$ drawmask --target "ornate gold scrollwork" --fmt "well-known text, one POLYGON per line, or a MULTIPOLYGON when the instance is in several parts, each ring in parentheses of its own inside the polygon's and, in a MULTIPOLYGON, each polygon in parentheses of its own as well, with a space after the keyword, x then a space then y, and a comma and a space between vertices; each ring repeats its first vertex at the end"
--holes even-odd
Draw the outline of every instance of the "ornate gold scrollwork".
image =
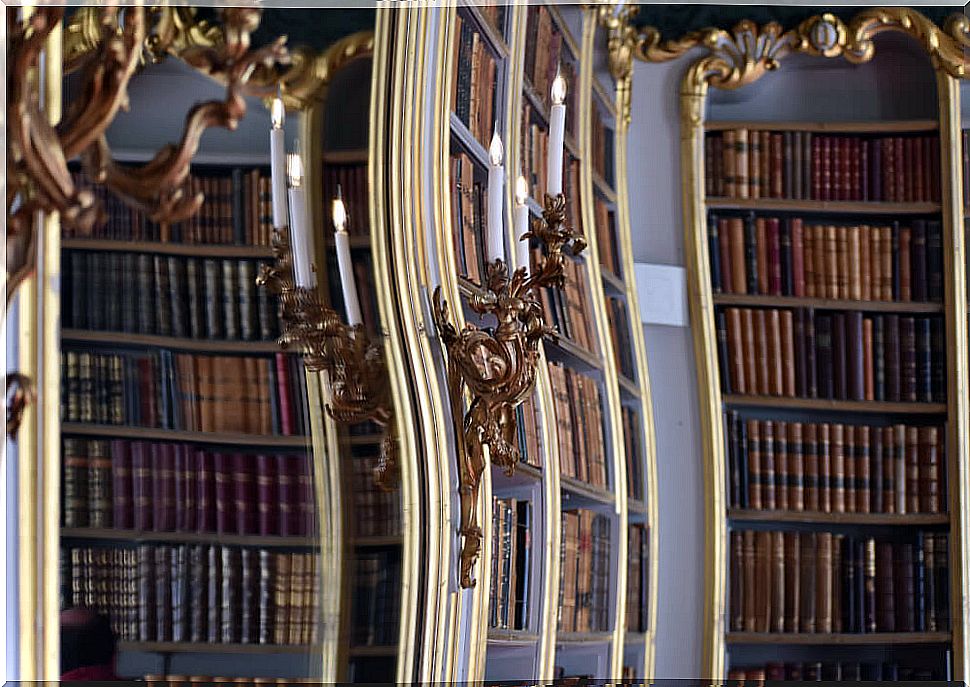
POLYGON ((302 351, 306 368, 311 371, 324 371, 328 373, 332 390, 332 398, 326 409, 336 421, 344 423, 374 422, 384 429, 380 460, 375 472, 375 481, 382 489, 391 490, 399 481, 397 447, 387 373, 382 342, 370 342, 362 325, 352 327, 342 322, 337 312, 322 303, 316 290, 296 286, 293 281, 288 230, 284 228, 274 233, 273 248, 276 260, 274 265, 262 264, 257 283, 268 288, 279 296, 282 330, 279 345, 285 349, 294 344, 302 351))
POLYGON ((516 440, 515 407, 528 397, 534 388, 541 340, 547 335, 555 336, 556 332, 545 325, 538 290, 545 287, 563 288, 566 250, 577 256, 586 246, 584 239, 565 227, 565 197, 560 194, 554 198, 546 196, 543 218, 534 218, 527 236, 546 246, 546 254, 537 270, 527 277, 525 268, 520 268, 510 275, 505 261, 499 260, 487 264, 484 288, 470 297, 468 306, 480 316, 491 316, 496 320, 495 328, 485 329, 468 323, 461 331, 452 323, 448 305, 441 297, 440 286, 435 290, 433 302, 435 324, 448 355, 448 379, 452 413, 456 431, 461 512, 460 534, 465 538, 460 555, 459 579, 463 589, 475 586, 471 571, 479 554, 482 536, 476 506, 481 477, 488 460, 512 475, 520 458, 516 440), (463 412, 465 388, 472 397, 467 412, 463 412))
POLYGON ((11 440, 16 440, 18 431, 22 421, 25 410, 34 400, 34 384, 28 376, 15 372, 9 372, 6 376, 6 429, 7 437, 11 440))

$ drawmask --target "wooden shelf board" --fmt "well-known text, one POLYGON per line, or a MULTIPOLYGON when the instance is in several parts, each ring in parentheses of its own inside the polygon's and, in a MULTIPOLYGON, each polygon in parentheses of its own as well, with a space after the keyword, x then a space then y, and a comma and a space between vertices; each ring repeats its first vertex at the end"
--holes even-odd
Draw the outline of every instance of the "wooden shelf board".
POLYGON ((594 643, 609 643, 612 639, 612 633, 608 632, 559 632, 556 636, 557 644, 594 643))
POLYGON ((582 348, 565 337, 560 336, 556 341, 547 336, 544 340, 547 356, 553 360, 564 362, 571 367, 578 367, 585 370, 601 370, 603 364, 592 353, 582 348))
POLYGON ((367 149, 349 149, 347 150, 324 151, 322 157, 324 163, 337 164, 365 164, 369 163, 369 153, 367 149))
POLYGON ((454 138, 458 140, 462 148, 481 166, 486 170, 490 167, 490 162, 488 153, 484 146, 474 137, 470 131, 454 112, 450 112, 450 120, 451 132, 454 138))
POLYGON ((506 476, 503 468, 493 465, 492 470, 493 490, 499 490, 518 487, 531 484, 542 481, 542 473, 541 469, 520 461, 516 466, 512 476, 506 476))
POLYGON ((625 297, 625 285, 622 279, 607 267, 600 265, 600 270, 602 277, 604 288, 608 295, 620 297, 625 297))
POLYGON ((736 406, 748 406, 845 412, 854 412, 939 415, 947 412, 947 407, 945 403, 862 401, 838 400, 725 394, 722 401, 727 405, 736 406))
POLYGON ((489 628, 487 634, 489 642, 494 643, 527 644, 534 644, 538 641, 539 637, 538 633, 522 630, 514 630, 493 628, 489 628))
POLYGON ((893 633, 885 632, 865 634, 845 633, 822 633, 816 634, 784 633, 730 632, 725 635, 726 644, 817 645, 872 645, 893 644, 897 645, 914 644, 937 644, 950 642, 952 638, 951 632, 907 632, 893 633))
POLYGON ((640 391, 636 383, 618 371, 618 381, 621 394, 625 396, 626 398, 635 400, 640 398, 640 391))
POLYGON ((594 188, 611 204, 615 204, 617 201, 617 196, 616 192, 600 174, 597 170, 591 168, 591 174, 594 184, 594 188))
POLYGON ((61 329, 61 337, 63 341, 143 346, 218 353, 275 353, 284 350, 274 341, 233 341, 206 339, 197 339, 118 332, 107 332, 73 329, 61 329))
POLYGON ((473 19, 480 34, 484 34, 493 51, 497 53, 500 59, 508 56, 509 50, 507 43, 499 33, 497 28, 483 15, 478 7, 472 2, 464 2, 457 5, 461 10, 468 13, 473 19))
POLYGON ((322 645, 277 645, 263 644, 219 643, 167 642, 147 642, 121 641, 118 646, 120 651, 135 651, 166 654, 171 653, 242 654, 303 654, 322 651, 322 645))
POLYGON ((938 203, 928 202, 917 203, 837 201, 776 199, 750 199, 711 197, 706 200, 706 206, 710 209, 782 211, 793 211, 809 213, 843 213, 877 215, 929 214, 940 212, 942 206, 938 203))
POLYGON ((866 121, 842 121, 820 122, 788 121, 761 122, 755 121, 714 121, 704 123, 707 131, 716 131, 738 129, 750 129, 770 131, 792 131, 862 133, 911 132, 936 131, 939 127, 937 120, 924 120, 866 121))
POLYGON ((590 484, 568 476, 563 475, 560 479, 561 487, 564 491, 601 504, 612 506, 615 501, 615 495, 603 487, 594 486, 590 484))
POLYGON ((886 526, 918 526, 947 525, 950 521, 948 514, 924 513, 898 514, 894 513, 833 513, 802 511, 735 509, 727 510, 727 518, 738 522, 767 522, 886 526))
POLYGON ((349 648, 349 653, 350 657, 392 657, 398 655, 399 647, 396 645, 380 645, 378 646, 353 646, 349 648))
POLYGON ((942 303, 932 302, 863 301, 835 299, 739 294, 715 293, 712 298, 715 305, 779 307, 810 307, 821 310, 847 310, 873 312, 908 313, 942 313, 944 309, 942 303))
POLYGON ((164 440, 201 443, 269 447, 286 447, 309 448, 310 437, 301 436, 270 436, 234 433, 201 432, 125 426, 64 422, 62 426, 62 433, 67 435, 106 436, 116 438, 154 440, 164 440))
POLYGON ((358 548, 373 548, 393 546, 398 546, 403 543, 403 539, 401 535, 390 535, 386 536, 374 536, 358 537, 353 539, 353 545, 358 548))
POLYGON ((66 238, 61 241, 62 248, 98 251, 141 252, 199 257, 273 258, 271 246, 264 246, 196 244, 175 242, 133 241, 98 239, 66 238))
POLYGON ((245 535, 208 532, 203 533, 191 532, 167 532, 145 531, 105 528, 77 528, 61 527, 61 537, 73 539, 144 542, 201 543, 214 543, 230 545, 289 548, 315 548, 319 546, 319 541, 311 537, 272 535, 245 535))

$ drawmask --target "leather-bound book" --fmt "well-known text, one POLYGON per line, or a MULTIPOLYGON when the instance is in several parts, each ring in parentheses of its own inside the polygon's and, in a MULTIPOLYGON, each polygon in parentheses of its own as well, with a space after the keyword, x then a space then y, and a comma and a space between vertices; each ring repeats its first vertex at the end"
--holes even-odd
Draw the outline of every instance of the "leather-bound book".
POLYGON ((798 536, 800 552, 799 557, 800 566, 799 581, 800 612, 799 629, 801 633, 816 633, 816 586, 818 577, 816 560, 817 542, 818 538, 816 532, 800 532, 798 536))
POLYGON ((787 220, 789 231, 791 250, 791 289, 788 294, 798 297, 807 297, 806 288, 807 283, 806 270, 807 264, 805 258, 805 235, 802 219, 798 217, 787 220))
POLYGON ((756 216, 753 212, 748 214, 744 221, 745 249, 745 260, 746 264, 745 269, 747 280, 745 293, 752 294, 756 294, 759 292, 758 281, 758 253, 756 216))
POLYGON ((900 514, 908 512, 907 507, 909 501, 907 497, 908 482, 907 475, 907 429, 905 425, 898 424, 893 426, 893 477, 895 497, 895 512, 900 514))
POLYGON ((895 613, 895 632, 915 632, 915 577, 916 573, 914 551, 913 545, 907 542, 894 544, 894 561, 893 576, 895 595, 894 601, 895 613))
POLYGON ((943 288, 943 253, 941 224, 939 220, 926 221, 926 268, 927 290, 926 297, 928 301, 938 302, 942 300, 943 288))
POLYGON ((138 640, 143 641, 154 641, 156 636, 155 570, 154 549, 149 545, 139 545, 136 551, 137 571, 138 625, 138 640))
POLYGON ((869 427, 864 425, 852 427, 847 427, 847 432, 854 431, 854 454, 853 458, 855 465, 855 485, 854 492, 855 498, 854 511, 860 513, 870 513, 870 448, 869 427))
POLYGON ((778 631, 787 632, 798 632, 801 613, 800 601, 801 595, 801 561, 800 556, 801 550, 798 532, 784 532, 782 536, 784 540, 784 559, 783 563, 784 577, 783 581, 784 601, 783 623, 778 631))
POLYGON ((777 231, 779 238, 779 250, 780 282, 777 295, 794 296, 794 283, 791 228, 791 220, 787 217, 783 223, 777 218, 771 218, 771 226, 777 226, 777 231))
POLYGON ((840 142, 840 154, 843 159, 843 165, 842 170, 843 176, 842 189, 843 191, 842 200, 857 200, 857 191, 854 178, 855 174, 855 168, 858 163, 858 152, 855 145, 854 137, 843 137, 840 142))
POLYGON ((845 200, 846 196, 843 184, 844 180, 843 168, 846 162, 845 157, 842 153, 842 144, 845 139, 841 137, 837 138, 828 136, 830 164, 831 170, 829 175, 831 188, 828 200, 836 201, 845 200))
POLYGON ((234 547, 222 546, 221 551, 221 570, 222 574, 221 597, 221 617, 220 638, 223 643, 236 643, 240 641, 241 614, 240 591, 241 586, 240 581, 241 573, 240 550, 234 547))
POLYGON ((933 573, 935 581, 935 612, 938 631, 947 631, 951 629, 950 616, 950 606, 949 601, 950 597, 948 540, 946 533, 935 533, 934 538, 934 569, 933 573))
POLYGON ((935 540, 936 534, 921 532, 918 537, 923 552, 921 570, 917 574, 917 618, 923 617, 922 627, 917 626, 917 631, 934 632, 938 630, 936 612, 936 585, 935 540), (922 585, 920 583, 920 574, 922 578, 922 585), (919 592, 922 586, 922 593, 919 592))
POLYGON ((823 679, 822 674, 822 663, 819 661, 811 661, 803 663, 803 679, 806 681, 820 681, 823 679))
POLYGON ((755 531, 755 585, 754 589, 755 599, 755 621, 754 632, 768 632, 771 626, 772 606, 774 595, 768 590, 772 590, 773 551, 772 538, 772 532, 764 531, 755 531))
POLYGON ((771 394, 772 389, 769 375, 772 367, 772 350, 770 346, 772 340, 769 330, 769 318, 770 312, 763 309, 754 309, 753 314, 755 328, 754 335, 756 358, 756 366, 754 370, 754 386, 758 394, 765 395, 771 394))
POLYGON ((222 613, 222 594, 223 578, 221 546, 211 545, 206 548, 207 566, 207 587, 206 596, 208 603, 206 611, 206 634, 208 643, 221 643, 222 613))
POLYGON ((817 447, 819 510, 823 512, 833 512, 833 491, 831 477, 832 473, 831 460, 831 441, 832 425, 827 423, 818 424, 818 442, 817 447))
POLYGON ((841 568, 839 572, 839 582, 842 599, 840 621, 842 630, 849 633, 856 633, 862 631, 858 622, 859 614, 856 606, 861 602, 861 598, 857 593, 857 577, 858 570, 856 564, 856 543, 854 538, 843 538, 840 544, 840 556, 841 568))
POLYGON ((944 319, 940 317, 930 318, 931 386, 933 401, 942 402, 946 399, 946 336, 944 319))
POLYGON ((87 445, 88 460, 87 465, 87 502, 84 506, 88 514, 88 526, 96 528, 106 528, 112 526, 112 488, 110 449, 107 440, 88 440, 87 445))
POLYGON ((749 170, 749 132, 745 129, 737 129, 735 132, 735 164, 734 175, 735 193, 737 198, 745 199, 750 197, 750 182, 748 174, 749 170))
POLYGON ((916 399, 921 402, 935 402, 933 391, 932 369, 933 365, 932 354, 931 320, 926 317, 914 318, 916 358, 916 399))
POLYGON ((846 250, 844 254, 847 262, 846 267, 848 268, 846 274, 841 275, 846 285, 842 297, 854 300, 862 300, 862 251, 860 243, 860 227, 856 225, 843 228, 841 234, 845 238, 846 250))
POLYGON ((154 573, 156 609, 156 626, 155 633, 158 642, 172 641, 172 577, 171 572, 173 547, 168 545, 159 545, 154 547, 153 553, 154 557, 154 573))
POLYGON ((912 233, 910 227, 900 227, 898 234, 899 286, 899 300, 905 302, 913 300, 912 279, 911 237, 912 233))
POLYGON ((295 618, 293 617, 294 609, 291 608, 290 591, 293 583, 292 564, 293 554, 277 553, 273 555, 275 570, 273 576, 273 606, 274 610, 273 629, 273 644, 289 644, 291 628, 295 618))
POLYGON ((223 452, 214 452, 212 458, 215 504, 215 531, 219 533, 236 533, 236 523, 233 511, 234 492, 233 488, 232 459, 231 455, 223 452))
POLYGON ((257 305, 256 300, 256 276, 255 263, 247 260, 238 260, 236 274, 238 280, 239 330, 240 338, 244 340, 255 340, 258 326, 256 314, 257 305))
POLYGON ((203 338, 205 334, 205 310, 206 306, 203 297, 204 282, 203 268, 200 258, 190 257, 185 259, 185 271, 187 306, 187 319, 188 335, 192 338, 203 338))
POLYGON ((184 471, 184 477, 179 493, 176 498, 176 508, 185 510, 182 516, 182 525, 185 532, 198 531, 199 527, 198 518, 198 510, 196 502, 198 490, 196 483, 197 476, 195 461, 193 455, 193 448, 186 444, 178 444, 175 446, 177 461, 184 471))
POLYGON ((791 310, 777 311, 780 319, 780 338, 779 359, 775 367, 781 366, 781 380, 779 394, 793 398, 796 394, 796 360, 794 346, 794 331, 793 314, 791 310))
POLYGON ((939 476, 940 472, 940 462, 938 454, 939 433, 937 427, 920 427, 919 432, 919 498, 920 512, 933 513, 940 512, 939 476))
MULTIPOLYGON (((803 427, 803 438, 804 480, 804 507, 806 511, 816 512, 820 511, 819 494, 818 432, 818 426, 814 423, 805 423, 803 427)), ((801 423, 792 423, 796 425, 801 423)))
POLYGON ((755 240, 757 287, 756 293, 762 295, 767 295, 771 293, 770 288, 770 270, 772 266, 769 259, 769 240, 767 234, 767 220, 763 217, 758 217, 754 220, 755 226, 755 240))
POLYGON ((871 633, 876 631, 877 625, 876 559, 876 547, 874 539, 870 537, 865 541, 864 578, 864 631, 871 633))
POLYGON ((875 400, 875 375, 874 360, 873 337, 873 319, 868 317, 863 320, 862 343, 864 390, 863 398, 868 401, 875 400))
MULTIPOLYGON (((178 532, 192 531, 186 525, 186 515, 188 510, 186 499, 188 489, 187 484, 189 480, 189 470, 187 453, 185 444, 177 444, 173 447, 174 467, 174 530, 178 532)), ((195 515, 193 506, 192 514, 195 515)))
POLYGON ((877 226, 868 227, 871 277, 871 300, 885 300, 883 292, 883 283, 884 279, 882 271, 883 260, 882 253, 882 228, 877 226))
POLYGON ((800 511, 804 510, 805 477, 803 447, 803 424, 799 422, 788 422, 787 426, 788 432, 787 453, 788 457, 788 509, 795 511, 800 511))
POLYGON ((274 636, 274 629, 273 622, 275 618, 274 599, 274 568, 273 555, 266 549, 258 549, 258 577, 257 598, 258 602, 257 642, 264 645, 272 643, 274 636))
POLYGON ((899 321, 900 333, 901 369, 901 401, 917 402, 917 361, 915 319, 911 317, 901 317, 899 321))
POLYGON ((786 151, 789 144, 791 148, 790 153, 786 155, 786 177, 783 197, 793 199, 807 199, 804 189, 804 172, 805 168, 804 153, 804 132, 794 130, 785 139, 786 151))
POLYGON ((258 642, 259 619, 259 577, 260 571, 258 550, 246 547, 239 550, 240 562, 240 593, 239 597, 240 613, 240 642, 247 644, 254 644, 258 642))
POLYGON ((761 132, 753 130, 747 130, 748 146, 748 163, 747 174, 749 193, 749 198, 756 199, 763 197, 768 197, 767 188, 763 194, 762 187, 763 183, 761 174, 762 156, 770 160, 768 151, 762 149, 762 145, 761 132))
POLYGON ((87 493, 88 469, 87 442, 81 439, 65 438, 63 444, 63 521, 64 527, 83 527, 88 525, 88 502, 87 493))
POLYGON ((747 423, 739 417, 737 417, 734 424, 738 436, 740 476, 740 491, 741 499, 740 503, 741 507, 746 508, 751 507, 749 501, 749 496, 751 488, 751 476, 749 470, 749 462, 747 451, 747 445, 748 441, 747 432, 747 423))
POLYGON ((806 147, 810 152, 809 158, 811 167, 811 199, 818 200, 825 200, 822 191, 822 148, 820 136, 808 136, 806 142, 806 147))
POLYGON ((816 623, 816 631, 822 633, 832 633, 833 589, 832 546, 832 532, 817 532, 815 603, 816 605, 815 619, 816 623))
POLYGON ((806 309, 799 308, 794 310, 793 323, 792 343, 794 350, 793 354, 795 383, 793 396, 809 397, 810 393, 809 385, 808 360, 806 330, 806 309))
POLYGON ((728 467, 729 491, 728 495, 730 507, 735 508, 743 507, 744 499, 742 493, 742 486, 741 474, 745 468, 742 448, 740 444, 740 433, 738 429, 739 419, 735 411, 722 413, 722 418, 726 440, 726 445, 728 461, 728 467))
POLYGON ((817 365, 817 392, 816 397, 830 399, 835 398, 835 389, 833 369, 832 316, 827 315, 818 315, 815 319, 815 344, 814 349, 816 353, 817 365))
POLYGON ((743 535, 741 531, 733 530, 730 534, 730 564, 729 597, 730 631, 744 631, 744 581, 743 577, 744 571, 743 535))
POLYGON ((872 284, 873 280, 872 269, 872 256, 871 227, 868 225, 861 225, 855 228, 858 234, 859 252, 859 298, 867 301, 872 299, 872 284))
POLYGON ((113 439, 110 444, 111 460, 113 527, 121 529, 133 529, 134 523, 132 468, 132 462, 130 444, 127 440, 113 439))
POLYGON ((724 312, 726 323, 726 332, 725 332, 729 363, 722 371, 722 387, 727 394, 731 390, 742 395, 753 391, 747 388, 743 345, 744 335, 742 328, 741 310, 737 308, 727 308, 724 312))
POLYGON ((208 600, 208 573, 206 547, 202 545, 191 545, 189 549, 189 557, 188 561, 189 571, 189 609, 188 613, 189 641, 196 643, 206 642, 207 632, 206 628, 208 600))
POLYGON ((824 230, 824 271, 825 283, 824 297, 832 299, 843 297, 840 287, 840 281, 845 273, 840 273, 839 266, 839 259, 840 237, 844 237, 844 232, 838 232, 834 225, 825 225, 824 230))
POLYGON ((819 198, 824 201, 834 200, 833 189, 833 140, 831 136, 820 136, 821 158, 821 194, 819 198))
POLYGON ((806 357, 807 388, 805 395, 810 398, 820 398, 819 387, 819 369, 817 359, 816 324, 814 307, 803 309, 805 319, 804 328, 804 346, 806 357))
POLYGON ((761 440, 760 423, 756 420, 746 420, 746 448, 745 453, 747 457, 748 471, 748 507, 754 509, 760 509, 764 508, 762 497, 764 479, 762 475, 761 460, 761 440))
POLYGON ((728 681, 743 681, 747 679, 747 674, 745 670, 735 668, 728 671, 728 681))
POLYGON ((131 441, 131 446, 133 523, 134 529, 144 531, 153 529, 152 469, 152 459, 150 445, 141 441, 131 441))
POLYGON ((772 591, 772 596, 770 604, 770 616, 769 631, 774 632, 785 632, 786 597, 785 538, 785 533, 780 531, 772 531, 770 534, 771 558, 770 587, 772 591))
POLYGON ((920 474, 919 465, 920 461, 919 428, 908 425, 905 429, 906 434, 905 457, 905 490, 906 508, 905 512, 912 513, 920 512, 921 503, 920 498, 920 474))
POLYGON ((749 632, 756 631, 757 623, 756 618, 757 614, 756 601, 758 595, 756 591, 756 552, 755 532, 751 530, 744 530, 741 532, 742 538, 742 564, 743 568, 742 579, 742 593, 744 622, 743 629, 749 632))
POLYGON ((257 533, 263 536, 279 534, 278 513, 275 490, 276 465, 274 456, 265 454, 257 454, 255 458, 255 486, 257 533))
POLYGON ((902 274, 902 266, 903 262, 901 252, 900 229, 898 221, 893 221, 891 232, 891 264, 892 288, 893 298, 897 300, 902 300, 901 292, 902 274))
POLYGON ((887 542, 877 542, 875 546, 875 631, 884 632, 894 632, 896 627, 894 576, 893 545, 887 542))
POLYGON ((894 269, 897 257, 896 252, 898 245, 894 245, 894 228, 889 226, 879 227, 880 237, 879 243, 880 249, 881 263, 880 267, 882 300, 889 301, 893 300, 895 296, 894 286, 896 278, 894 269))
POLYGON ((779 510, 788 510, 790 506, 788 498, 789 482, 790 478, 789 471, 788 442, 788 432, 787 423, 783 421, 774 421, 774 450, 775 476, 775 507, 779 510))
POLYGON ((784 679, 791 681, 796 681, 800 682, 803 681, 804 670, 802 664, 789 662, 785 664, 785 675, 784 679))
POLYGON ((235 531, 241 534, 257 534, 256 515, 256 509, 257 500, 253 457, 242 453, 233 453, 231 459, 234 497, 230 511, 235 517, 235 531))
POLYGON ((297 482, 295 461, 292 456, 284 454, 275 454, 276 471, 277 501, 279 512, 279 535, 290 536, 297 534, 298 527, 297 482))
POLYGON ((783 269, 782 242, 780 223, 777 217, 765 219, 768 248, 768 289, 766 293, 777 296, 783 295, 782 289, 783 269))
POLYGON ((277 386, 276 394, 278 401, 281 434, 285 436, 291 436, 295 434, 295 420, 289 392, 290 386, 290 374, 286 354, 278 352, 274 355, 277 386))
POLYGON ((895 148, 891 136, 880 139, 882 151, 883 200, 891 202, 903 201, 897 197, 896 174, 896 159, 895 148))
POLYGON ((736 175, 737 139, 737 134, 735 130, 725 130, 722 135, 723 149, 723 172, 722 176, 724 184, 724 195, 729 198, 735 198, 739 197, 737 189, 736 175))
POLYGON ((884 469, 885 461, 883 453, 883 440, 884 428, 878 427, 870 427, 870 512, 877 513, 887 512, 884 505, 885 489, 884 469))
POLYGON ((863 338, 863 315, 861 311, 849 311, 844 314, 845 328, 845 349, 847 360, 846 370, 848 383, 846 389, 848 398, 852 400, 865 400, 865 350, 863 338))
POLYGON ((189 592, 188 583, 188 544, 172 546, 171 559, 171 565, 172 631, 171 637, 173 642, 183 642, 189 640, 189 603, 188 596, 189 592))
POLYGON ((830 268, 829 261, 830 254, 834 257, 835 244, 833 240, 831 251, 828 244, 826 227, 822 225, 814 225, 813 249, 815 266, 814 270, 815 278, 815 296, 819 298, 829 298, 834 297, 830 292, 829 285, 830 277, 834 284, 835 275, 834 270, 837 263, 833 262, 830 268))
POLYGON ((783 663, 777 662, 769 662, 765 665, 764 674, 764 679, 771 681, 784 680, 785 676, 785 667, 783 663))
POLYGON ((804 296, 810 298, 821 297, 817 290, 816 285, 819 279, 816 270, 817 258, 816 254, 819 249, 816 243, 816 227, 812 225, 805 225, 803 221, 801 234, 802 252, 802 259, 804 279, 804 296))
POLYGON ((767 378, 768 386, 766 391, 772 395, 783 395, 785 390, 784 385, 785 374, 784 369, 786 364, 792 364, 791 360, 783 360, 781 324, 781 311, 777 309, 771 309, 765 312, 768 342, 767 355, 768 373, 767 378))
POLYGON ((885 400, 897 402, 901 400, 902 385, 901 380, 902 371, 901 358, 900 325, 900 318, 896 313, 885 314, 885 350, 884 354, 885 362, 886 394, 885 400))
POLYGON ((874 383, 873 392, 874 399, 881 401, 886 400, 887 389, 886 382, 886 350, 885 321, 883 315, 876 315, 872 317, 873 323, 873 342, 871 350, 874 371, 873 376, 874 383))
POLYGON ((730 359, 728 336, 727 313, 722 310, 718 310, 715 315, 717 340, 718 362, 719 375, 722 392, 726 394, 732 393, 730 359))
POLYGON ((770 188, 768 192, 763 193, 764 197, 781 198, 791 198, 792 132, 775 133, 763 132, 763 142, 769 142, 770 156, 769 168, 770 172, 767 183, 770 188))
POLYGON ((902 184, 904 189, 903 198, 905 202, 914 202, 916 199, 916 187, 915 178, 919 172, 916 167, 917 162, 915 148, 915 140, 912 136, 901 138, 903 147, 903 156, 904 164, 902 169, 897 165, 898 174, 902 173, 902 184))
POLYGON ((758 376, 756 360, 756 341, 755 314, 753 309, 747 308, 741 310, 742 326, 742 347, 744 355, 744 372, 745 378, 744 387, 747 394, 756 394, 760 392, 758 381, 758 376))
POLYGON ((716 218, 721 286, 722 292, 727 293, 735 293, 734 280, 734 257, 733 236, 730 219, 721 217, 716 218))
POLYGON ((866 200, 878 202, 884 200, 883 179, 883 146, 881 140, 876 139, 866 142, 868 149, 868 181, 869 193, 866 200))
POLYGON ((761 451, 761 468, 760 472, 762 481, 762 502, 766 510, 773 510, 777 508, 775 458, 774 451, 775 444, 774 435, 774 423, 770 421, 762 421, 760 425, 761 437, 760 445, 761 451))
POLYGON ((845 426, 839 423, 831 424, 830 449, 831 460, 830 465, 831 504, 833 512, 846 512, 845 483, 845 426))
MULTIPOLYGON (((715 293, 721 293, 723 290, 723 284, 721 272, 721 266, 720 243, 718 231, 718 217, 713 213, 709 212, 707 217, 708 235, 708 246, 709 260, 711 275, 712 288, 715 293)), ((599 245, 603 245, 602 238, 599 245)))
POLYGON ((911 296, 913 301, 924 302, 928 300, 927 263, 927 229, 925 220, 915 219, 911 231, 910 248, 911 266, 910 270, 911 282, 911 296))
MULTIPOLYGON (((704 167, 705 189, 705 197, 709 198, 715 196, 715 177, 716 173, 715 164, 715 141, 721 140, 710 134, 706 134, 704 138, 704 167)), ((454 109, 455 92, 457 92, 453 84, 452 99, 452 109, 454 109)), ((456 69, 455 74, 458 74, 456 69)))
POLYGON ((845 399, 849 397, 849 357, 846 319, 847 313, 843 312, 832 313, 832 360, 833 390, 834 398, 845 399))
POLYGON ((193 449, 190 455, 194 473, 196 524, 196 530, 200 532, 216 532, 215 466, 212 455, 200 449, 193 449))

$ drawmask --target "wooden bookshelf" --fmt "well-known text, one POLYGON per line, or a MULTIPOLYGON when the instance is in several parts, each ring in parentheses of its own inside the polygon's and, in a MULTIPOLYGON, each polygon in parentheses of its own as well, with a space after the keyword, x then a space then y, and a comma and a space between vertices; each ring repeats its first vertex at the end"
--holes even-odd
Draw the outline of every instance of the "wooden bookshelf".
POLYGON ((279 436, 187 431, 117 425, 105 425, 84 423, 64 422, 62 426, 62 433, 66 435, 121 438, 126 439, 175 441, 196 443, 285 448, 298 448, 305 449, 309 446, 310 438, 303 436, 279 436))
POLYGON ((593 485, 589 483, 568 476, 562 475, 560 479, 563 491, 575 496, 600 504, 607 505, 611 505, 615 503, 616 499, 615 495, 609 489, 593 485))
POLYGON ((907 513, 903 514, 889 513, 834 513, 803 511, 759 510, 730 508, 726 511, 728 519, 740 523, 750 522, 755 523, 795 523, 829 525, 895 527, 927 527, 948 525, 950 521, 949 515, 942 513, 907 513))
POLYGON ((196 257, 221 258, 272 258, 272 248, 268 246, 259 246, 164 242, 69 238, 62 240, 62 248, 67 249, 98 251, 141 252, 196 257))
POLYGON ((944 313, 944 304, 933 302, 867 301, 796 297, 792 296, 771 296, 740 294, 714 293, 713 304, 721 306, 762 307, 813 308, 817 310, 845 310, 884 313, 927 314, 944 313))
POLYGON ((750 121, 711 121, 703 123, 706 131, 719 131, 735 129, 750 129, 772 131, 801 131, 821 133, 902 133, 931 132, 939 130, 939 121, 931 119, 916 119, 918 120, 860 121, 750 121))
POLYGON ((550 336, 545 339, 546 352, 549 359, 561 362, 582 372, 601 371, 602 363, 590 352, 577 345, 567 338, 560 336, 554 339, 550 336))
POLYGON ((796 200, 769 198, 749 199, 716 197, 707 199, 705 204, 709 209, 790 212, 808 213, 813 215, 820 214, 861 214, 880 217, 887 217, 903 215, 924 215, 941 212, 941 204, 931 202, 907 202, 849 201, 796 200))
POLYGON ((322 154, 324 164, 367 164, 369 159, 369 151, 365 149, 348 149, 346 150, 324 150, 322 154))
POLYGON ((212 353, 275 353, 281 351, 276 341, 224 340, 195 339, 176 337, 136 334, 124 332, 108 332, 73 329, 61 329, 61 341, 84 343, 101 343, 115 346, 121 344, 128 346, 171 349, 212 353))
POLYGON ((815 634, 781 633, 729 632, 726 636, 726 643, 736 645, 744 644, 761 645, 809 645, 816 646, 839 645, 895 645, 940 644, 951 642, 953 635, 949 632, 911 632, 889 633, 885 632, 871 633, 821 633, 815 634))
POLYGON ((320 542, 314 537, 237 534, 210 532, 169 532, 141 531, 106 528, 77 528, 61 527, 61 537, 65 539, 138 543, 147 542, 205 544, 212 544, 259 547, 264 548, 317 548, 320 542))
POLYGON ((842 400, 741 395, 735 394, 723 394, 723 401, 725 405, 736 407, 759 407, 781 409, 797 409, 836 412, 865 413, 902 415, 906 414, 919 415, 939 415, 947 413, 947 404, 943 403, 867 401, 842 400))

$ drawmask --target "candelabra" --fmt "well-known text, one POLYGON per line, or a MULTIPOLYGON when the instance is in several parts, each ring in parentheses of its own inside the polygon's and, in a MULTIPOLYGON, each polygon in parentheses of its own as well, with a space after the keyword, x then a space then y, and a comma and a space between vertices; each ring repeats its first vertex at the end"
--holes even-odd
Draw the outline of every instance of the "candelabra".
POLYGON ((328 373, 331 389, 331 402, 327 404, 327 411, 334 420, 343 423, 357 423, 371 420, 383 428, 380 461, 374 472, 375 482, 384 490, 391 490, 398 481, 397 443, 395 435, 387 372, 382 343, 369 340, 363 325, 350 326, 342 322, 338 313, 323 303, 316 289, 297 286, 294 281, 288 227, 276 228, 273 240, 275 265, 262 264, 257 283, 268 288, 279 296, 282 328, 279 344, 284 349, 296 344, 302 351, 306 368, 315 372, 322 371, 328 373))
POLYGON ((548 287, 563 288, 566 250, 577 256, 586 246, 584 239, 565 227, 566 196, 559 194, 554 197, 546 196, 542 218, 534 218, 524 240, 535 239, 547 248, 537 270, 530 275, 525 267, 519 267, 510 276, 508 266, 501 258, 487 264, 483 289, 471 296, 469 306, 480 316, 492 316, 497 321, 492 329, 468 324, 460 330, 452 323, 447 302, 442 299, 439 286, 434 295, 434 319, 448 355, 448 385, 458 446, 459 488, 461 514, 460 533, 464 538, 460 556, 460 585, 466 588, 475 586, 471 571, 479 554, 482 536, 476 507, 481 477, 488 461, 512 474, 520 458, 516 438, 515 408, 530 395, 534 388, 541 340, 547 336, 556 337, 556 331, 545 324, 538 289, 548 287), (467 387, 472 402, 464 412, 464 394, 467 387))

